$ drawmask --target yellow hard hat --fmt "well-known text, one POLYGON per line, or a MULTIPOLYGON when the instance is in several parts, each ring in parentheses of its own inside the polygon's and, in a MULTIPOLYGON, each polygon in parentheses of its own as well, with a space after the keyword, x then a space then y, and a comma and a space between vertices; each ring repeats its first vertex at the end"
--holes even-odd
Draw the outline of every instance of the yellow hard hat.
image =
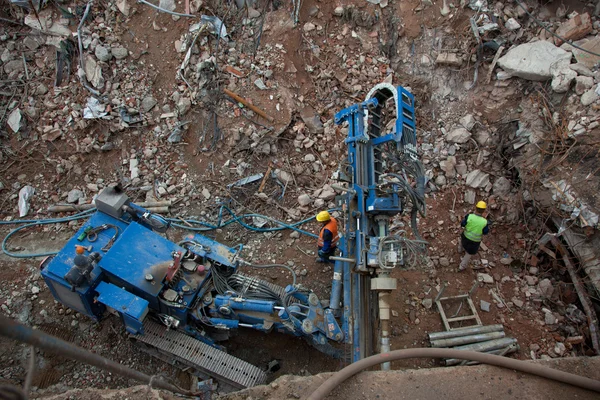
POLYGON ((318 213, 316 217, 316 220, 320 222, 325 222, 330 220, 331 219, 330 215, 328 211, 322 211, 318 213))
POLYGON ((476 205, 476 208, 482 209, 486 209, 487 208, 487 204, 483 201, 479 201, 476 205))

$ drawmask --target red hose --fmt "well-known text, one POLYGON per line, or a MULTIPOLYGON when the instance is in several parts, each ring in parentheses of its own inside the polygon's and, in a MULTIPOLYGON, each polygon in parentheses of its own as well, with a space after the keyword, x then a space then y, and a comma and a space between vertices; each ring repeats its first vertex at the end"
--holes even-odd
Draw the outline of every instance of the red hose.
POLYGON ((322 400, 335 388, 349 378, 363 370, 382 363, 411 358, 453 358, 473 361, 523 372, 568 384, 600 393, 600 381, 553 369, 537 364, 500 356, 470 351, 450 349, 419 348, 415 349, 397 350, 391 352, 374 355, 356 362, 337 372, 328 379, 308 397, 308 400, 322 400))

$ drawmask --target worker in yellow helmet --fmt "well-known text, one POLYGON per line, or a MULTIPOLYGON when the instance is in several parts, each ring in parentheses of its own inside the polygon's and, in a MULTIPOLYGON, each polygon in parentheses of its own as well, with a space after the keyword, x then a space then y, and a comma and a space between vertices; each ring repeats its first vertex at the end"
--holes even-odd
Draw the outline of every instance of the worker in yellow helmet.
POLYGON ((322 225, 319 233, 318 242, 318 255, 317 262, 326 263, 330 262, 329 257, 335 254, 335 252, 339 238, 337 220, 330 215, 328 211, 322 211, 317 214, 316 219, 322 225))
POLYGON ((465 253, 461 261, 458 271, 464 271, 468 266, 473 255, 477 254, 482 240, 482 235, 487 235, 489 232, 489 228, 487 218, 487 205, 484 201, 480 201, 476 204, 475 213, 467 214, 461 222, 461 226, 464 228, 460 238, 458 248, 460 252, 464 251, 465 253))

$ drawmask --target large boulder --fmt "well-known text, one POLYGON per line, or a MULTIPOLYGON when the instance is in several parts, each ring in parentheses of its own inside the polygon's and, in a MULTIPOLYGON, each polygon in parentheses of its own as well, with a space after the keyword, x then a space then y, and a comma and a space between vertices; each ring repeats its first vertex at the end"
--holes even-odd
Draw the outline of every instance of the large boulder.
POLYGON ((559 71, 562 65, 569 66, 572 54, 558 47, 547 41, 536 41, 538 42, 526 43, 509 50, 507 54, 498 60, 498 65, 512 76, 534 81, 544 81, 553 77, 551 71, 551 65, 559 71))

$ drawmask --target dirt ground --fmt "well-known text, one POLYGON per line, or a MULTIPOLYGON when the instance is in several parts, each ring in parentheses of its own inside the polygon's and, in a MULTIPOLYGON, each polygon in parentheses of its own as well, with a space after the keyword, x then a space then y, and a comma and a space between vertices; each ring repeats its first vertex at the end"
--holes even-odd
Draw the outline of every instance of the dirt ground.
MULTIPOLYGON (((498 89, 491 83, 466 93, 458 90, 472 75, 472 67, 427 76, 420 66, 409 68, 410 51, 431 47, 432 32, 444 32, 447 46, 460 45, 459 39, 469 35, 469 18, 474 11, 460 8, 451 20, 440 16, 441 0, 420 11, 421 0, 402 1, 385 10, 361 0, 324 1, 304 0, 297 28, 291 26, 289 2, 268 13, 256 58, 245 52, 250 64, 268 56, 277 60, 276 78, 265 80, 269 90, 258 90, 249 76, 221 78, 220 86, 231 88, 274 117, 273 132, 283 132, 265 141, 277 146, 277 154, 266 157, 233 137, 235 132, 252 126, 233 102, 221 101, 214 109, 225 137, 211 151, 206 150, 205 131, 215 120, 206 110, 194 106, 186 117, 191 122, 180 145, 160 145, 154 173, 157 177, 176 166, 175 178, 185 174, 196 188, 209 187, 214 195, 230 199, 230 204, 243 212, 264 214, 290 222, 288 210, 298 206, 297 197, 305 191, 322 188, 345 155, 344 134, 338 127, 331 130, 326 154, 317 146, 300 151, 294 146, 295 126, 303 109, 313 110, 326 122, 341 108, 361 100, 372 85, 381 82, 393 68, 389 62, 379 63, 380 38, 388 34, 385 23, 396 17, 399 22, 390 29, 399 31, 398 47, 407 49, 405 64, 394 72, 394 83, 411 87, 417 98, 419 133, 449 117, 457 117, 475 109, 481 117, 496 121, 515 113, 521 88, 520 84, 498 89), (220 166, 231 160, 251 163, 250 172, 266 172, 270 166, 292 169, 302 163, 306 154, 313 154, 322 167, 319 171, 294 176, 296 187, 289 187, 283 200, 267 203, 253 197, 259 182, 237 189, 226 190, 222 185, 237 180, 237 176, 222 175, 220 166), (380 17, 378 24, 362 27, 332 15, 336 6, 356 5, 357 9, 380 17), (317 80, 309 71, 319 65, 345 84, 342 91, 331 90, 326 80, 317 80), (367 77, 338 67, 344 62, 351 66, 362 56, 374 65, 367 77), (307 37, 302 25, 311 20, 327 32, 317 39, 307 37), (436 102, 441 80, 454 94, 449 104, 436 102), (490 105, 485 102, 499 90, 507 91, 502 100, 490 105), (343 53, 335 50, 341 45, 347 46, 343 53), (287 51, 278 55, 278 45, 287 51)), ((482 272, 493 276, 494 284, 479 283, 472 297, 484 325, 502 324, 507 335, 518 340, 519 351, 512 357, 529 360, 540 349, 553 348, 555 341, 565 335, 546 325, 538 305, 514 306, 514 296, 526 300, 521 290, 533 244, 540 234, 523 223, 496 223, 484 241, 487 248, 476 257, 476 267, 485 260, 488 267, 457 273, 460 257, 456 250, 461 218, 472 210, 464 200, 463 188, 447 186, 427 194, 427 218, 420 218, 420 231, 427 240, 429 261, 408 270, 395 269, 392 276, 398 279, 398 289, 392 293, 392 349, 428 347, 427 333, 445 330, 435 306, 426 309, 422 300, 433 299, 444 284, 448 285, 444 295, 465 294, 482 272), (499 309, 491 291, 501 296, 505 306, 499 309), (491 303, 490 312, 481 311, 480 301, 491 303), (503 265, 502 260, 510 257, 522 263, 503 265)), ((191 381, 188 375, 135 349, 115 317, 94 323, 55 302, 39 275, 39 259, 15 260, 2 255, 0 259, 0 303, 31 325, 111 359, 150 374, 163 373, 185 387, 191 381)), ((11 188, 12 181, 35 182, 45 186, 45 195, 31 199, 31 211, 44 210, 48 202, 58 202, 71 188, 84 183, 81 174, 57 174, 53 164, 44 160, 49 153, 67 158, 73 155, 85 171, 109 182, 128 171, 123 162, 144 149, 151 127, 143 126, 136 136, 129 130, 114 135, 107 125, 97 124, 70 140, 43 143, 35 151, 0 164, 5 189, 0 192, 0 216, 15 217, 17 188, 11 188), (109 152, 78 152, 78 140, 90 135, 107 141, 110 134, 117 147, 109 152)), ((135 70, 135 81, 162 106, 183 83, 173 77, 181 62, 181 54, 175 55, 174 44, 189 27, 188 19, 175 20, 137 2, 129 19, 120 15, 112 29, 131 54, 129 61, 135 70)), ((243 257, 258 263, 292 263, 301 284, 313 290, 322 299, 328 299, 333 268, 315 262, 316 240, 305 236, 291 238, 290 231, 257 234, 232 225, 206 234, 228 245, 244 244, 243 257)), ((345 365, 322 354, 301 339, 242 330, 226 344, 229 353, 263 368, 275 358, 282 368, 269 376, 272 381, 285 374, 310 375, 338 370, 345 365)), ((119 388, 132 386, 135 382, 49 354, 38 352, 40 367, 33 384, 39 390, 34 396, 63 392, 68 388, 119 388)), ((61 226, 31 228, 11 240, 10 248, 58 250, 79 226, 80 222, 61 226)), ((29 349, 0 338, 0 381, 20 385, 24 381, 29 349)), ((206 203, 198 193, 173 207, 172 215, 193 216, 214 214, 219 207, 206 203)), ((292 280, 287 270, 245 271, 284 286, 292 280)), ((393 369, 429 368, 439 365, 437 361, 423 359, 393 362, 393 369)), ((250 44, 252 26, 240 24, 231 35, 250 44)), ((491 219, 499 219, 507 213, 506 205, 491 206, 491 219)), ((273 198, 281 188, 271 179, 263 191, 273 198)), ((14 137, 1 145, 19 149, 24 146, 14 137)), ((168 234, 172 241, 184 236, 184 231, 175 230, 168 234)), ((302 214, 305 219, 319 211, 311 205, 302 214)), ((580 1, 569 1, 567 6, 577 9, 586 6, 580 1)), ((318 228, 314 221, 302 227, 315 233, 318 228)), ((144 201, 143 192, 132 192, 133 200, 144 201)), ((0 224, 0 237, 8 233, 10 227, 0 224)), ((586 353, 583 345, 572 350, 574 354, 586 353)), ((206 48, 216 52, 213 41, 206 48)), ((45 76, 48 86, 54 78, 45 76)), ((427 141, 419 136, 419 145, 427 141)))

